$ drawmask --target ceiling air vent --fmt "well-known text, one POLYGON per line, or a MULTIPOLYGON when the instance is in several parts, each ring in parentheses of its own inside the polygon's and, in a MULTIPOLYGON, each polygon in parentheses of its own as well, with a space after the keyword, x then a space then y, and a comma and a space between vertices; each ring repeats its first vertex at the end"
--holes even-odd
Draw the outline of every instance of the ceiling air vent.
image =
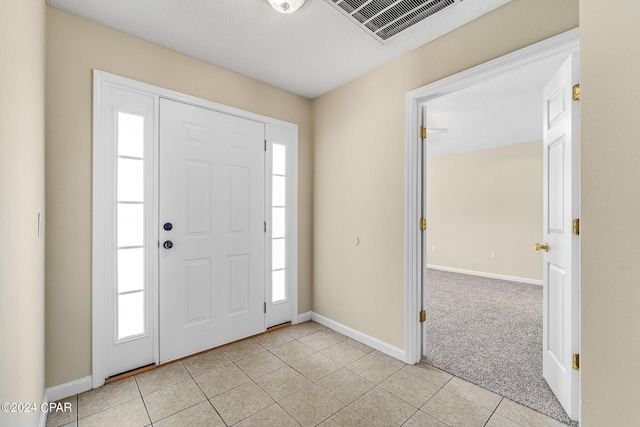
POLYGON ((455 3, 456 0, 328 0, 332 5, 379 41, 384 43, 404 30, 455 3))

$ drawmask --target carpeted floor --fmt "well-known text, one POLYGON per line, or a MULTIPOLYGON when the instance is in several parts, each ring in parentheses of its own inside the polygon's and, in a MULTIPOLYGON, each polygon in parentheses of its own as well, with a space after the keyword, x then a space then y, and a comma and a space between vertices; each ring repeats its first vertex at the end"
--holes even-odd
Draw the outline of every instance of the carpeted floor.
POLYGON ((570 425, 578 425, 569 419, 542 376, 542 286, 533 285, 429 269, 427 273, 427 352, 426 361, 439 368, 570 425))

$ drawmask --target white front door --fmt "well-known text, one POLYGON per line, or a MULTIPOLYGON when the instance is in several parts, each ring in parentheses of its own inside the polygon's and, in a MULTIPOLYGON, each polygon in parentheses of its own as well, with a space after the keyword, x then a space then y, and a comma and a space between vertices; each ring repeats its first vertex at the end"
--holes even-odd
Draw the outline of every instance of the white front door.
POLYGON ((159 220, 160 252, 159 258, 160 359, 162 363, 260 332, 264 330, 265 273, 264 124, 161 98, 160 103, 159 220))
POLYGON ((543 242, 536 248, 545 250, 543 258, 543 375, 570 418, 576 420, 579 415, 579 372, 572 368, 572 354, 579 354, 580 291, 579 268, 579 237, 573 233, 573 220, 579 218, 579 171, 578 166, 579 130, 579 103, 572 99, 573 86, 578 83, 578 54, 573 54, 562 65, 544 88, 543 173, 543 242))

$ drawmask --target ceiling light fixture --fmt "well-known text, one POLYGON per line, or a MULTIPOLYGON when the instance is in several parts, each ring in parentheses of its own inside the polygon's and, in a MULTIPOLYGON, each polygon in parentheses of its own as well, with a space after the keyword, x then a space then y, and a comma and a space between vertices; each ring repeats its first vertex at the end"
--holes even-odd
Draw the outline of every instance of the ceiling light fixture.
POLYGON ((306 0, 267 0, 270 5, 277 11, 284 14, 289 14, 294 12, 304 5, 306 0))

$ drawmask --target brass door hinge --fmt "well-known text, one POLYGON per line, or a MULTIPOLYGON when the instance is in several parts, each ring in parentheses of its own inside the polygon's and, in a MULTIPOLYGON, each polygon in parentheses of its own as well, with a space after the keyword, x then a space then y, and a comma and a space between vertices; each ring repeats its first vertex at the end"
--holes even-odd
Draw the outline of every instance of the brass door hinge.
POLYGON ((580 355, 578 354, 573 354, 572 357, 572 368, 577 371, 581 370, 580 369, 580 355))
POLYGON ((426 230, 427 226, 427 220, 425 218, 421 218, 419 221, 419 229, 422 231, 426 230))
POLYGON ((420 323, 422 323, 426 321, 426 311, 424 310, 422 310, 419 315, 420 323))
POLYGON ((576 84, 573 86, 572 95, 572 99, 575 101, 580 101, 581 97, 581 93, 580 84, 576 84))
POLYGON ((577 236, 580 235, 580 219, 574 219, 573 222, 573 226, 572 230, 573 234, 577 236))
POLYGON ((426 127, 422 126, 420 126, 419 129, 419 137, 422 139, 426 139, 427 137, 427 131, 426 127))

